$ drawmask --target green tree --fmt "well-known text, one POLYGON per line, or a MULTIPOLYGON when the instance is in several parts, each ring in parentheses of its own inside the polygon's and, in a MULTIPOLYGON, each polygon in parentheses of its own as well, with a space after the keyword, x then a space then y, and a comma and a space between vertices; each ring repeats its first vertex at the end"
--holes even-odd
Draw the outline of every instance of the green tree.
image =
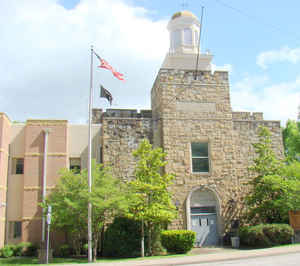
POLYGON ((129 191, 131 196, 129 217, 139 221, 141 221, 142 227, 141 233, 142 241, 141 255, 144 256, 144 223, 146 223, 148 231, 148 249, 150 254, 152 254, 153 238, 153 234, 156 230, 158 226, 171 222, 177 216, 176 208, 172 202, 172 195, 168 188, 172 183, 173 175, 166 173, 162 174, 163 168, 166 164, 164 160, 166 155, 161 148, 157 148, 153 149, 149 141, 145 139, 140 144, 137 150, 133 152, 134 157, 138 160, 135 172, 135 179, 129 182, 129 191))
POLYGON ((277 159, 272 148, 271 135, 270 131, 266 128, 262 127, 259 132, 259 142, 254 144, 253 144, 257 156, 254 160, 254 162, 250 169, 256 176, 250 181, 251 189, 245 200, 245 204, 247 208, 247 221, 254 224, 261 223, 276 223, 287 222, 288 216, 288 211, 299 207, 300 199, 300 195, 299 191, 300 187, 300 174, 296 172, 300 169, 300 164, 296 162, 289 165, 285 164, 283 160, 277 159))
POLYGON ((94 161, 92 164, 92 175, 93 179, 92 186, 92 192, 88 193, 88 174, 86 168, 77 175, 74 171, 62 170, 60 179, 55 189, 48 198, 46 204, 52 206, 52 210, 53 224, 54 228, 66 231, 72 235, 75 243, 79 243, 80 238, 85 237, 87 230, 87 207, 89 200, 92 204, 92 219, 93 241, 93 256, 95 261, 97 256, 97 248, 103 227, 106 223, 111 221, 113 217, 127 212, 127 204, 126 195, 122 183, 111 175, 110 170, 100 164, 96 165, 94 161))
POLYGON ((286 124, 286 126, 282 131, 284 147, 286 156, 288 161, 297 160, 299 160, 300 156, 300 122, 297 122, 292 120, 288 120, 286 124))

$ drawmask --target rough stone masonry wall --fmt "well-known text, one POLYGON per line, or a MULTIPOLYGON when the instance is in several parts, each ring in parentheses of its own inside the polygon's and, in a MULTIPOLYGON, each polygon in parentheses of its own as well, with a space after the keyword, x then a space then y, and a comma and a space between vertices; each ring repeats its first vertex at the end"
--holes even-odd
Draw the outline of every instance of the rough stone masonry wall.
POLYGON ((227 217, 228 208, 228 203, 232 198, 236 198, 237 191, 236 174, 234 170, 236 147, 233 132, 232 115, 230 102, 228 76, 228 72, 216 72, 213 74, 208 71, 200 71, 197 81, 193 80, 193 72, 181 70, 168 70, 162 69, 159 73, 156 81, 152 90, 152 106, 154 114, 162 128, 161 132, 154 133, 159 135, 153 139, 161 139, 163 148, 168 154, 167 159, 168 163, 165 170, 176 175, 175 185, 171 188, 175 197, 180 203, 180 216, 172 225, 173 228, 187 228, 186 222, 185 203, 189 193, 196 187, 207 187, 216 192, 220 199, 221 225, 224 217, 227 217), (192 173, 191 166, 191 142, 209 142, 210 169, 209 173, 192 173))
POLYGON ((263 121, 262 113, 231 112, 228 76, 228 72, 218 72, 200 71, 197 80, 193 80, 193 75, 192 71, 161 69, 152 89, 152 102, 153 118, 157 129, 154 133, 154 145, 156 141, 168 153, 166 171, 176 175, 175 183, 171 189, 175 197, 181 204, 179 218, 172 223, 172 228, 186 228, 186 200, 190 192, 197 187, 208 188, 215 191, 220 201, 220 215, 219 219, 220 225, 219 231, 221 234, 229 227, 232 220, 240 215, 242 208, 242 201, 245 191, 241 185, 251 178, 248 169, 254 156, 252 143, 257 142, 258 125, 264 125, 271 129, 273 136, 273 144, 278 154, 282 156, 282 144, 279 121, 263 121), (191 142, 202 142, 209 142, 210 173, 191 173, 191 142))
POLYGON ((136 110, 110 110, 104 114, 102 125, 102 131, 103 163, 112 167, 113 174, 117 177, 127 180, 133 178, 136 162, 131 153, 137 148, 140 141, 146 138, 152 143, 152 126, 151 111, 142 111, 138 114, 136 110))
POLYGON ((280 121, 264 121, 261 116, 259 119, 250 119, 246 115, 250 113, 244 113, 244 118, 239 117, 238 120, 233 121, 235 141, 237 147, 236 152, 236 163, 235 167, 237 179, 239 190, 239 195, 242 199, 245 194, 248 190, 247 183, 254 177, 254 173, 249 170, 249 166, 251 166, 256 155, 252 144, 259 142, 258 134, 261 126, 266 127, 270 130, 271 134, 272 142, 272 146, 275 153, 278 158, 283 158, 284 154, 283 147, 283 143, 280 125, 280 121))

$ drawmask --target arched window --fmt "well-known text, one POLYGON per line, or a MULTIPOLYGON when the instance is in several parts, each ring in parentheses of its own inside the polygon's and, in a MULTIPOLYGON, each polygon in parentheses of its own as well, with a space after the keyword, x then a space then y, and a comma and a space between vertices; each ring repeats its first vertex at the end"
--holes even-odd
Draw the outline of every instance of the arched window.
POLYGON ((184 45, 192 45, 192 30, 189 28, 185 28, 184 31, 184 45))

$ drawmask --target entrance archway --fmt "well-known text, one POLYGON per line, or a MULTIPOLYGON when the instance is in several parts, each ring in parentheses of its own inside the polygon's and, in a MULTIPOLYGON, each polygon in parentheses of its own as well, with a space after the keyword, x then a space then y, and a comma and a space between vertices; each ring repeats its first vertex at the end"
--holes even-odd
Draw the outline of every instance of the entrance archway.
POLYGON ((219 205, 219 200, 216 193, 212 190, 207 188, 199 187, 195 188, 189 193, 186 204, 187 222, 187 228, 196 232, 196 246, 214 246, 219 245, 219 212, 220 214, 219 205))

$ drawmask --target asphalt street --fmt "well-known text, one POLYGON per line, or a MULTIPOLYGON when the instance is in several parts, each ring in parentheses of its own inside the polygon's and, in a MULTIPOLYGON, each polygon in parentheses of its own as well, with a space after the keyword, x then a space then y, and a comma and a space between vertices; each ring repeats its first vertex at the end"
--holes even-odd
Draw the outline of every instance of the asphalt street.
POLYGON ((186 264, 176 265, 179 266, 213 266, 211 265, 218 266, 271 266, 299 266, 300 264, 300 253, 290 253, 292 254, 275 255, 271 256, 251 258, 241 259, 232 260, 219 262, 199 263, 195 264, 186 264))

